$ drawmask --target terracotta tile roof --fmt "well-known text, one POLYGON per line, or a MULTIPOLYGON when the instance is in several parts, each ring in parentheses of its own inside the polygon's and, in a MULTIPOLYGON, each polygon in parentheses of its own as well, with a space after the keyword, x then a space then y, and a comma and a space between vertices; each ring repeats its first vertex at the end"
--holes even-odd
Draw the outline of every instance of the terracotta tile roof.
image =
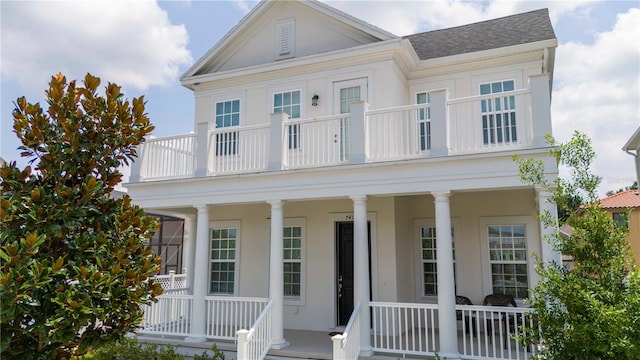
POLYGON ((638 194, 638 190, 628 190, 610 196, 600 200, 602 209, 617 209, 636 208, 640 208, 640 197, 638 194))
POLYGON ((547 8, 528 12, 456 27, 432 31, 405 36, 412 44, 418 56, 422 60, 467 53, 540 41, 552 39, 556 39, 551 23, 547 8))

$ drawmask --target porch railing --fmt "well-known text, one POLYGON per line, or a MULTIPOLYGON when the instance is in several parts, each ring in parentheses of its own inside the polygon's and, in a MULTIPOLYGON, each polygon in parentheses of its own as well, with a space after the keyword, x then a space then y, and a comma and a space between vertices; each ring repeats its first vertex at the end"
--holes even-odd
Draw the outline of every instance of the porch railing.
POLYGON ((371 111, 366 112, 366 143, 365 145, 368 162, 399 160, 413 158, 426 155, 431 146, 431 125, 429 104, 419 104, 371 111))
POLYGON ((513 91, 496 94, 484 95, 448 100, 447 104, 449 116, 449 122, 448 137, 450 154, 474 153, 492 151, 503 149, 530 146, 532 142, 532 124, 530 112, 530 92, 528 88, 513 91))
POLYGON ((186 274, 176 274, 172 269, 169 274, 163 275, 157 275, 154 277, 155 281, 159 283, 165 291, 171 289, 182 288, 186 288, 186 274))
POLYGON ((332 337, 333 345, 333 360, 356 360, 359 358, 360 348, 360 302, 355 307, 344 331, 342 334, 335 335, 332 337))
POLYGON ((350 119, 349 114, 336 115, 302 120, 298 119, 289 119, 284 122, 283 145, 284 156, 283 165, 284 169, 319 167, 340 164, 349 160, 349 127, 350 119))
POLYGON ((378 302, 371 302, 373 337, 373 342, 372 346, 374 351, 410 355, 428 355, 433 356, 439 347, 437 329, 438 322, 437 318, 438 308, 437 304, 400 303, 378 302))
POLYGON ((253 126, 233 127, 218 128, 209 132, 209 164, 208 169, 210 175, 252 172, 265 170, 267 166, 270 124, 253 126))
POLYGON ((209 338, 227 340, 235 340, 237 332, 242 329, 249 329, 255 322, 267 306, 269 299, 263 298, 246 298, 215 296, 205 296, 206 312, 205 316, 206 326, 205 335, 209 338))
POLYGON ((273 300, 270 300, 258 318, 249 330, 243 329, 237 331, 238 342, 237 349, 238 359, 249 360, 261 360, 265 357, 273 341, 271 331, 272 326, 271 324, 273 300))
POLYGON ((140 176, 145 180, 185 178, 194 176, 196 147, 195 134, 184 135, 161 138, 157 138, 147 139, 141 146, 140 153, 141 163, 140 176))
POLYGON ((142 329, 138 330, 138 333, 154 334, 161 335, 182 335, 186 336, 190 334, 190 323, 193 306, 193 296, 180 294, 164 294, 157 297, 158 302, 147 305, 143 305, 144 317, 141 325, 142 329))
POLYGON ((460 320, 462 339, 460 346, 462 358, 469 359, 529 359, 536 353, 536 347, 532 345, 525 347, 511 337, 521 334, 522 326, 534 327, 535 323, 529 314, 531 309, 524 308, 485 306, 456 305, 457 315, 460 320))

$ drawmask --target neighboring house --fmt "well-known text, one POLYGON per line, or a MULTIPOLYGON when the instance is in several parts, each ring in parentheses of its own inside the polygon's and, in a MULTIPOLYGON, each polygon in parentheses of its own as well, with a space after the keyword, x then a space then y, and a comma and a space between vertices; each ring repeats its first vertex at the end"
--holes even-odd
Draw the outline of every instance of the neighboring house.
POLYGON ((629 243, 633 251, 636 264, 640 264, 640 197, 637 190, 627 190, 612 195, 601 200, 601 208, 609 212, 617 225, 627 227, 629 231, 628 238, 629 243), (630 212, 627 219, 627 211, 631 211, 630 212))
MULTIPOLYGON (((546 261, 561 259, 542 238, 558 229, 543 227, 536 216, 546 211, 557 212, 547 192, 522 183, 512 154, 544 161, 549 182, 557 178, 557 167, 544 138, 551 130, 550 106, 556 39, 546 9, 458 27, 399 37, 316 1, 262 1, 182 76, 181 83, 195 93, 195 133, 148 140, 141 149, 127 188, 135 202, 150 212, 163 211, 187 217, 193 239, 185 239, 183 267, 187 268, 188 292, 164 294, 157 304, 149 308, 142 333, 174 336, 172 342, 238 340, 238 358, 248 359, 253 340, 270 348, 273 355, 322 358, 321 351, 352 351, 356 354, 385 353, 444 356, 450 359, 531 356, 489 321, 505 318, 507 309, 465 311, 474 322, 457 322, 455 295, 464 295, 477 305, 490 293, 510 294, 520 306, 538 280, 533 252, 546 261), (314 352, 299 344, 311 338, 314 352), (479 328, 462 331, 472 323, 479 328), (255 327, 250 333, 235 331, 255 327), (329 338, 330 332, 346 333, 329 338)), ((264 350, 257 350, 256 358, 264 357, 264 350)))

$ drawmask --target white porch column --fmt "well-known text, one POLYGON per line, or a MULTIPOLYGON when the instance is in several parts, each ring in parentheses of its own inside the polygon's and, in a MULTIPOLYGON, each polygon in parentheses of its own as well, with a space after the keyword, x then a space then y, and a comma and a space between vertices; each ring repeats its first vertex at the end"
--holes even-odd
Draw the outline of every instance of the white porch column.
POLYGON ((460 359, 458 349, 457 326, 455 308, 455 285, 452 246, 449 192, 444 192, 440 193, 434 193, 435 202, 436 237, 437 259, 437 276, 438 308, 440 357, 450 359, 460 359))
POLYGON ((285 154, 288 147, 288 137, 284 133, 283 122, 289 119, 289 116, 285 113, 275 113, 270 116, 271 123, 269 143, 268 164, 267 169, 270 171, 278 171, 282 169, 285 154))
POLYGON ((555 235, 558 231, 557 208, 555 204, 550 201, 552 196, 550 192, 540 188, 536 188, 539 215, 543 217, 546 211, 550 214, 554 221, 552 226, 547 226, 541 220, 540 223, 541 249, 543 263, 555 262, 558 264, 562 264, 562 259, 561 255, 558 251, 554 250, 549 242, 549 238, 555 235))
POLYGON ((283 308, 284 299, 283 268, 283 208, 282 201, 270 201, 271 208, 271 236, 270 259, 269 296, 273 301, 272 316, 272 331, 273 341, 272 348, 277 349, 281 349, 288 346, 288 342, 284 339, 283 308))
POLYGON ((197 217, 193 215, 188 215, 187 217, 189 226, 188 231, 189 235, 184 244, 183 249, 184 253, 183 258, 183 267, 187 269, 186 276, 186 287, 193 291, 194 279, 193 280, 194 274, 197 237, 197 217))
POLYGON ((209 207, 206 205, 197 205, 197 234, 195 244, 195 252, 193 288, 193 300, 191 324, 191 335, 184 341, 195 342, 203 342, 206 340, 205 333, 205 315, 206 309, 205 298, 207 294, 208 268, 207 263, 209 259, 209 207))
POLYGON ((366 147, 366 137, 367 139, 365 120, 365 115, 369 105, 364 101, 350 103, 350 109, 349 140, 349 163, 354 164, 358 164, 365 163, 366 161, 368 149, 366 147))
POLYGON ((369 307, 370 296, 369 269, 369 256, 367 216, 367 200, 366 196, 351 197, 354 204, 354 215, 353 217, 354 225, 354 305, 360 302, 360 344, 361 348, 360 353, 361 356, 370 356, 373 354, 371 346, 370 333, 370 325, 371 321, 369 307))

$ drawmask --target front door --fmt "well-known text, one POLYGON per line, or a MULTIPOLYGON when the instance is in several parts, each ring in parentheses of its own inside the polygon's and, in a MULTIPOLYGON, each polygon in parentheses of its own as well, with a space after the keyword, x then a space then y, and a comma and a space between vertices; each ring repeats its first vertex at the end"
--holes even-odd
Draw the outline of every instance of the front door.
MULTIPOLYGON (((349 220, 344 222, 336 222, 336 261, 337 267, 336 271, 337 321, 337 326, 345 326, 348 322, 354 307, 354 266, 353 262, 354 258, 354 224, 349 220)), ((371 297, 371 268, 370 245, 370 224, 368 224, 369 272, 369 288, 371 297)))

